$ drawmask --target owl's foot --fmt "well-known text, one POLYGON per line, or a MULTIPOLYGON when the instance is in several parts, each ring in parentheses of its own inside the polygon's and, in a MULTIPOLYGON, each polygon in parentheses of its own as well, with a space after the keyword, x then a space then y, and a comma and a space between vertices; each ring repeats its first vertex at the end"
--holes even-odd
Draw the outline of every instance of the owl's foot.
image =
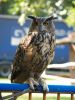
POLYGON ((49 92, 49 90, 48 86, 45 81, 45 80, 41 78, 39 79, 39 83, 43 88, 43 92, 49 92))
POLYGON ((30 89, 33 91, 35 91, 35 87, 39 85, 39 83, 38 82, 33 79, 35 78, 29 78, 28 82, 29 80, 30 89))

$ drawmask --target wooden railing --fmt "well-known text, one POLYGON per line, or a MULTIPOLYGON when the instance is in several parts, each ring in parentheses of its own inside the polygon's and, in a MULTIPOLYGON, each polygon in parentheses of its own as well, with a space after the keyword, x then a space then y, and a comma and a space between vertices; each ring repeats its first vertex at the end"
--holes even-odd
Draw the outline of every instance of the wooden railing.
MULTIPOLYGON (((71 99, 70 100, 74 100, 74 94, 75 94, 75 86, 70 86, 70 85, 48 85, 49 88, 49 92, 44 92, 44 93, 42 92, 43 90, 42 90, 42 87, 40 86, 37 87, 37 91, 33 92, 33 93, 43 93, 43 100, 46 100, 46 94, 53 93, 54 94, 54 93, 57 94, 57 100, 60 100, 60 96, 61 94, 70 94, 71 95, 71 99)), ((30 90, 29 88, 30 88, 28 84, 16 84, 15 82, 14 84, 8 84, 6 83, 6 84, 3 83, 3 84, 2 83, 0 84, 0 93, 2 93, 2 92, 14 92, 15 90, 16 92, 21 93, 22 92, 22 95, 23 93, 27 93, 28 92, 29 93, 29 97, 28 100, 32 100, 32 92, 29 91, 30 90), (25 91, 24 90, 25 90, 25 91), (23 91, 24 91, 24 92, 23 91)), ((5 100, 5 98, 10 96, 6 96, 6 97, 1 97, 1 98, 4 98, 2 100, 5 100)), ((11 96, 11 95, 10 95, 11 96)), ((1 99, 0 100, 1 100, 1 99)))
MULTIPOLYGON (((41 100, 47 100, 46 95, 48 93, 43 93, 43 99, 41 100)), ((60 94, 62 93, 57 93, 57 97, 56 100, 61 100, 60 94)), ((32 93, 29 93, 29 97, 28 100, 32 100, 32 93)), ((72 92, 71 97, 72 98, 68 100, 75 100, 74 98, 74 94, 72 92)))

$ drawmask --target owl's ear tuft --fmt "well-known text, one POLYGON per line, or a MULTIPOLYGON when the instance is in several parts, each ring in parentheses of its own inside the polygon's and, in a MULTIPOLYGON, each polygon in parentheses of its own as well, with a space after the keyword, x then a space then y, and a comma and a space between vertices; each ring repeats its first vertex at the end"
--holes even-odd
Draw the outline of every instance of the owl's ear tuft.
POLYGON ((46 20, 53 20, 58 18, 54 16, 53 16, 48 17, 46 20))
POLYGON ((28 18, 35 20, 37 18, 34 16, 28 16, 28 18))

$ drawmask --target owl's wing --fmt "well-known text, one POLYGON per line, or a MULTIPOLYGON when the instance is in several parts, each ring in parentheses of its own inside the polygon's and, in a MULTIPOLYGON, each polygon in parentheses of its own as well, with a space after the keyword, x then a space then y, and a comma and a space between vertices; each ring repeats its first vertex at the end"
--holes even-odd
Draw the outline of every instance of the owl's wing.
POLYGON ((19 44, 17 48, 17 49, 13 63, 13 66, 11 76, 11 82, 18 76, 22 69, 21 68, 22 61, 25 54, 25 52, 24 52, 30 44, 33 37, 31 36, 27 36, 29 35, 25 36, 24 39, 23 37, 19 44))

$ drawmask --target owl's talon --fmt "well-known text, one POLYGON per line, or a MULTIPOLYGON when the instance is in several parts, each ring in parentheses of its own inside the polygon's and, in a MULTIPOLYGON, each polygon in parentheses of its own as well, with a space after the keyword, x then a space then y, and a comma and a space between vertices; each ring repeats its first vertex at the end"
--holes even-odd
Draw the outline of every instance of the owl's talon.
POLYGON ((48 86, 45 82, 44 79, 40 78, 39 80, 39 84, 43 87, 43 92, 49 92, 49 90, 48 86))
POLYGON ((49 92, 49 89, 47 85, 45 85, 47 84, 43 85, 43 91, 45 92, 49 92))
POLYGON ((36 86, 38 86, 40 84, 32 78, 29 78, 29 82, 30 88, 33 92, 34 91, 36 90, 36 86))
POLYGON ((34 88, 33 84, 29 84, 30 86, 30 90, 32 90, 33 92, 34 88))

